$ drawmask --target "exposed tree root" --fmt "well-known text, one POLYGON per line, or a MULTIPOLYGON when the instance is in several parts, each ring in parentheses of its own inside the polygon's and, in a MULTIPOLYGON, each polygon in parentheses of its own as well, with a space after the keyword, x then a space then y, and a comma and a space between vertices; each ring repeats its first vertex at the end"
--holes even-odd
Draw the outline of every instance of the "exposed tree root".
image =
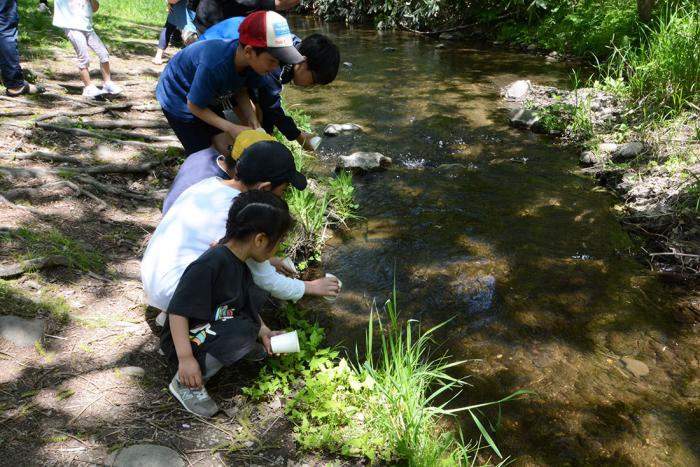
MULTIPOLYGON (((80 123, 84 126, 87 126, 95 128, 108 129, 131 128, 170 128, 167 121, 155 120, 84 120, 80 123)), ((139 137, 143 137, 141 134, 139 137)))
MULTIPOLYGON (((145 142, 120 139, 115 136, 104 134, 98 132, 75 128, 66 127, 39 122, 35 125, 42 129, 62 132, 78 136, 110 140, 116 143, 143 148, 164 147, 168 147, 163 145, 156 145, 145 142)), ((144 135, 131 132, 121 132, 120 135, 127 137, 137 137, 148 141, 157 142, 169 142, 176 143, 172 137, 164 137, 144 135)))
POLYGON ((14 160, 36 160, 50 162, 66 162, 81 165, 85 164, 85 161, 71 156, 66 156, 43 151, 35 151, 30 153, 0 153, 0 158, 14 160))
POLYGON ((0 266, 0 278, 9 278, 19 276, 25 273, 56 266, 69 266, 70 262, 67 257, 59 255, 51 255, 51 256, 36 258, 4 266, 0 266))
POLYGON ((34 122, 42 121, 61 116, 71 117, 76 116, 85 116, 94 115, 111 111, 126 111, 133 107, 131 103, 123 103, 121 104, 116 104, 98 107, 95 107, 66 112, 58 111, 44 114, 36 118, 34 122))

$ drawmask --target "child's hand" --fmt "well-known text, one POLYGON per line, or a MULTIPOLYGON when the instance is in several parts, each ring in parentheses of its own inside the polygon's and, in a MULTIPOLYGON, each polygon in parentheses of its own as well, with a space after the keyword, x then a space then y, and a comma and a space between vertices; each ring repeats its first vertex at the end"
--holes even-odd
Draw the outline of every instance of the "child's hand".
POLYGON ((271 337, 277 335, 283 334, 286 331, 274 331, 270 330, 267 326, 261 326, 261 328, 258 336, 262 344, 269 355, 273 354, 271 347, 271 337))
POLYGON ((281 274, 283 274, 289 277, 293 277, 296 276, 297 271, 290 268, 284 263, 285 258, 278 257, 274 257, 269 259, 271 265, 275 267, 276 271, 281 274))
POLYGON ((185 386, 194 389, 202 387, 202 376, 199 364, 193 355, 192 356, 179 359, 179 367, 178 365, 180 383, 185 386))
POLYGON ((311 133, 307 133, 302 131, 297 139, 297 142, 299 142, 305 150, 310 151, 315 151, 315 150, 311 141, 313 138, 317 136, 317 135, 311 133))
POLYGON ((312 281, 306 282, 306 288, 305 293, 310 295, 325 296, 329 296, 334 297, 338 295, 340 291, 339 283, 337 277, 324 277, 312 281))

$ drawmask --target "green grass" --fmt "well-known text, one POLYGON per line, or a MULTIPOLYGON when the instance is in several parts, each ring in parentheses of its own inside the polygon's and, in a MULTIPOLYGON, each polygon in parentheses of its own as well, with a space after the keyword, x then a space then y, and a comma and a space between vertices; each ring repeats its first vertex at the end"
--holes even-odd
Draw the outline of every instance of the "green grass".
POLYGON ((700 50, 697 46, 700 42, 700 8, 696 7, 667 8, 654 24, 644 27, 642 41, 638 47, 627 46, 615 49, 615 53, 603 71, 608 76, 622 78, 626 81, 630 95, 645 115, 664 118, 673 117, 700 104, 700 50))
MULTIPOLYGON (((399 322, 395 292, 393 299, 386 303, 383 312, 372 306, 367 332, 366 354, 363 362, 354 364, 345 358, 339 358, 339 351, 321 347, 324 336, 323 329, 307 321, 302 312, 291 306, 287 310, 288 327, 299 331, 301 352, 270 360, 262 370, 258 379, 243 392, 255 399, 279 393, 289 396, 285 411, 294 424, 295 439, 299 447, 306 450, 322 450, 352 457, 364 457, 371 461, 400 465, 432 467, 436 466, 475 465, 478 461, 476 455, 488 446, 497 457, 503 458, 493 439, 493 429, 487 429, 480 419, 480 409, 492 403, 453 408, 448 407, 466 383, 464 379, 451 377, 448 372, 464 363, 433 352, 433 336, 445 323, 424 331, 416 321, 399 322), (452 432, 446 429, 443 419, 452 417, 461 412, 469 413, 481 435, 479 442, 467 442, 460 432, 452 432), (301 388, 295 393, 291 390, 301 388)), ((522 395, 526 391, 519 391, 494 403, 499 404, 522 395)))
POLYGON ((65 324, 69 321, 70 311, 69 305, 60 297, 54 295, 43 289, 38 298, 33 297, 20 288, 14 286, 12 282, 0 280, 0 314, 9 314, 29 319, 38 317, 49 316, 52 320, 58 324, 65 324))
MULTIPOLYGON (((94 27, 110 53, 117 55, 128 53, 137 53, 149 55, 155 51, 154 46, 138 43, 143 40, 155 42, 167 16, 167 11, 164 2, 151 0, 147 1, 131 0, 104 0, 93 17, 94 27)), ((52 25, 52 14, 41 13, 37 10, 38 0, 23 0, 18 3, 20 20, 19 29, 19 43, 21 56, 25 60, 54 57, 51 49, 55 47, 72 50, 71 46, 62 30, 52 25)))
POLYGON ((0 244, 5 248, 12 246, 17 247, 22 252, 17 260, 25 260, 52 255, 61 255, 68 259, 69 267, 84 271, 97 271, 102 269, 104 265, 101 255, 87 245, 67 237, 55 228, 43 230, 35 230, 25 227, 21 227, 13 231, 0 233, 0 244))

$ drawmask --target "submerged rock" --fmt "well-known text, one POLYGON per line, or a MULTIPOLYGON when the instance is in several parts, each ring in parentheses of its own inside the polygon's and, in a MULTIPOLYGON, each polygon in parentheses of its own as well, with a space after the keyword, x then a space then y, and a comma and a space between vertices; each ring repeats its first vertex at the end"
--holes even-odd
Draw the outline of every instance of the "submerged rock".
POLYGON ((353 123, 347 123, 343 124, 328 124, 324 130, 324 134, 328 136, 335 136, 342 133, 347 133, 354 132, 363 130, 361 126, 353 123))
POLYGON ((347 69, 351 69, 353 68, 353 64, 350 62, 343 62, 343 67, 345 67, 347 69))
POLYGON ((183 467, 186 465, 177 452, 169 448, 163 446, 146 444, 139 444, 118 450, 107 457, 105 464, 116 467, 183 467))
POLYGON ((649 374, 649 367, 644 363, 640 361, 630 357, 622 357, 621 361, 626 369, 636 377, 638 378, 649 374))
POLYGON ((386 47, 382 50, 385 52, 395 52, 397 49, 394 47, 386 47))
POLYGON ((490 275, 471 277, 464 273, 457 276, 457 281, 454 285, 454 291, 462 302, 468 305, 470 312, 480 312, 491 308, 495 292, 496 280, 494 276, 490 275))
POLYGON ((450 41, 456 41, 462 39, 462 35, 458 33, 446 32, 443 33, 438 36, 439 40, 450 41))
POLYGON ((369 172, 383 170, 392 163, 392 159, 377 152, 357 152, 347 156, 340 156, 337 165, 336 170, 346 169, 358 173, 369 172))
POLYGON ((443 43, 439 43, 435 45, 435 49, 443 49, 447 46, 443 43))
POLYGON ((512 83, 505 88, 504 87, 503 94, 507 99, 522 99, 526 97, 532 88, 531 82, 528 80, 519 80, 512 83))
POLYGON ((12 343, 20 347, 33 347, 37 341, 42 339, 45 329, 45 325, 44 320, 40 319, 29 320, 15 316, 10 315, 6 316, 0 316, 0 338, 12 343))

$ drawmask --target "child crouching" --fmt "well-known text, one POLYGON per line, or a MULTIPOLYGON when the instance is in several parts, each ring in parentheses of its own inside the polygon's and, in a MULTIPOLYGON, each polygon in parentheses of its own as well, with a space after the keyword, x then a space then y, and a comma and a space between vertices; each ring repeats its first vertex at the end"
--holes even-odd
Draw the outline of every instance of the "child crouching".
POLYGON ((286 203, 270 192, 262 191, 250 191, 238 195, 230 208, 224 238, 188 266, 182 276, 167 310, 169 318, 161 336, 161 347, 173 369, 178 369, 169 386, 170 391, 189 413, 211 418, 219 409, 205 390, 204 383, 224 366, 229 366, 242 359, 258 361, 271 354, 270 338, 281 332, 269 330, 257 313, 270 295, 256 286, 244 261, 251 259, 262 262, 274 256, 279 243, 293 223, 286 203))

